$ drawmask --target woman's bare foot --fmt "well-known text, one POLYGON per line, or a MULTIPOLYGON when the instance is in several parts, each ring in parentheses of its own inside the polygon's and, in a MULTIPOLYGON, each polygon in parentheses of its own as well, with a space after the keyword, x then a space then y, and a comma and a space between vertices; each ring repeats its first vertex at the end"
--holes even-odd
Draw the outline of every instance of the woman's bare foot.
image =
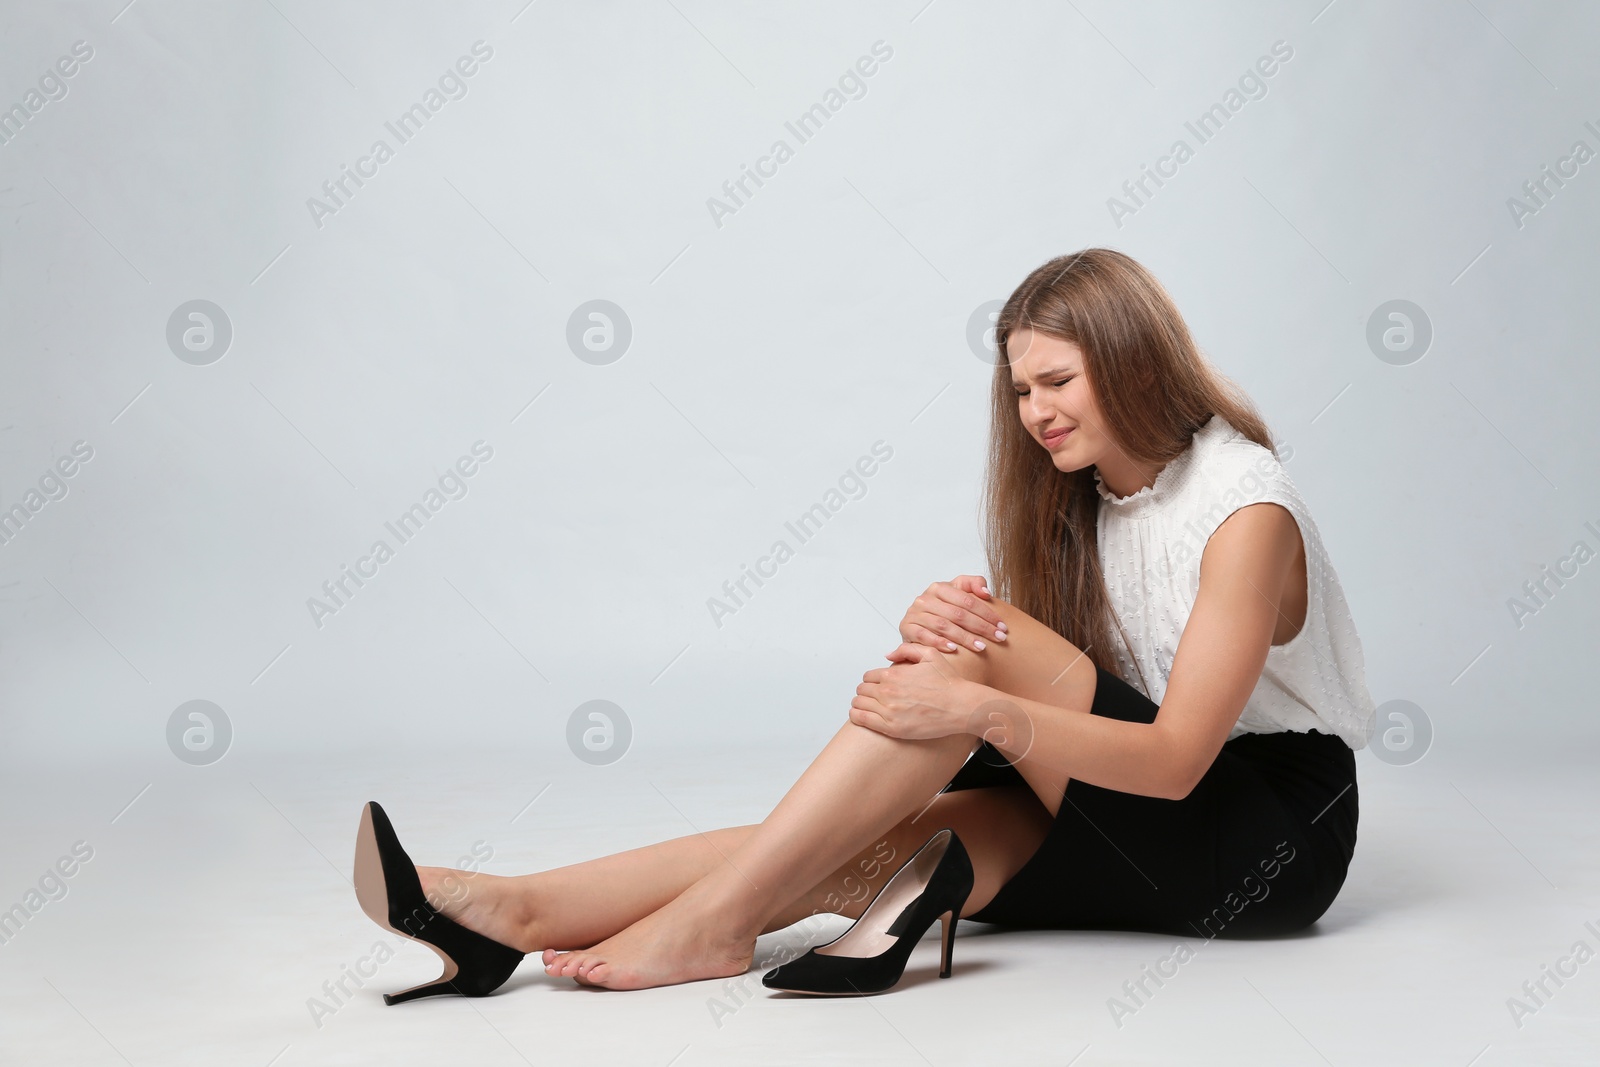
POLYGON ((543 955, 548 975, 572 977, 581 984, 617 989, 636 989, 744 974, 752 964, 756 936, 730 932, 717 909, 700 900, 692 887, 668 904, 592 947, 561 952, 547 949, 543 955))
POLYGON ((513 878, 446 868, 418 866, 417 871, 425 897, 440 913, 473 931, 526 953, 538 947, 524 895, 515 890, 513 878))

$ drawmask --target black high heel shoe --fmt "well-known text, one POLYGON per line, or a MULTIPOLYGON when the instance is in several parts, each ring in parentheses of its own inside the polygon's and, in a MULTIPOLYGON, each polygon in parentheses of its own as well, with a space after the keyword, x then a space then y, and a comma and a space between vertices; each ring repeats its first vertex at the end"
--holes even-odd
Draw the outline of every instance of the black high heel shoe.
POLYGON ((856 921, 840 937, 764 974, 762 985, 775 990, 820 995, 863 995, 887 991, 899 982, 912 949, 937 917, 942 923, 940 979, 950 976, 954 936, 960 914, 974 884, 974 874, 968 853, 953 830, 946 828, 935 833, 885 884, 856 921))
POLYGON ((445 964, 440 979, 382 997, 387 1006, 426 996, 446 994, 480 997, 490 994, 509 978, 526 954, 462 926, 436 910, 425 898, 416 869, 402 848, 386 814, 375 801, 364 806, 358 833, 354 864, 354 883, 360 907, 371 919, 395 933, 429 946, 445 964))

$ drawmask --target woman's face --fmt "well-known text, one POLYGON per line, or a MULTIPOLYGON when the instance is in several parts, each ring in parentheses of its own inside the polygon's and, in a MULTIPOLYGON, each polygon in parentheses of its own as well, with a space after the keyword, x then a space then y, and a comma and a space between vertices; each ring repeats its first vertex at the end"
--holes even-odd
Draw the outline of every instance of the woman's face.
POLYGON ((1082 350, 1074 343, 1028 329, 1017 330, 1010 335, 1007 342, 1012 380, 1017 392, 1019 416, 1024 427, 1050 454, 1056 467, 1063 472, 1077 470, 1097 462, 1112 446, 1104 431, 1105 422, 1087 377, 1082 350))
POLYGON ((1024 328, 1012 332, 1007 342, 1013 384, 1017 392, 1018 411, 1023 427, 1048 451, 1057 470, 1068 472, 1095 465, 1109 490, 1120 496, 1130 494, 1151 480, 1136 467, 1113 438, 1088 379, 1082 350, 1072 342, 1024 328))

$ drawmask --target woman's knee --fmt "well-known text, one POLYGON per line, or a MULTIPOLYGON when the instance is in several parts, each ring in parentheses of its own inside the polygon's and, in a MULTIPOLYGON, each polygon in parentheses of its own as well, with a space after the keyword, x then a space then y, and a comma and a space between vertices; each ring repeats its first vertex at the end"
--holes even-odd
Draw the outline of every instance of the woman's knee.
POLYGON ((1095 664, 1078 646, 1012 604, 996 599, 991 604, 1006 624, 1006 639, 991 642, 981 651, 962 647, 942 655, 962 677, 1010 695, 1062 707, 1087 710, 1092 702, 1097 680, 1095 664))

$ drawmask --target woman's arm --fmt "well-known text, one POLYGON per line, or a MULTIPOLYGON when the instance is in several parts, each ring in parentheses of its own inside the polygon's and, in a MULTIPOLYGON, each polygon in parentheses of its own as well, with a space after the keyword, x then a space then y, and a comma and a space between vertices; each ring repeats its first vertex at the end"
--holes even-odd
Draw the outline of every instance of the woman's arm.
POLYGON ((894 736, 936 736, 960 731, 982 736, 1014 762, 1031 759, 1071 777, 1108 789, 1179 800, 1191 791, 1211 765, 1259 679, 1280 616, 1278 607, 1301 541, 1297 523, 1283 506, 1264 502, 1239 508, 1210 536, 1202 557, 1200 585, 1195 606, 1182 633, 1164 698, 1153 724, 1130 723, 1021 698, 955 676, 936 659, 869 672, 884 681, 852 708, 851 720, 894 736))

